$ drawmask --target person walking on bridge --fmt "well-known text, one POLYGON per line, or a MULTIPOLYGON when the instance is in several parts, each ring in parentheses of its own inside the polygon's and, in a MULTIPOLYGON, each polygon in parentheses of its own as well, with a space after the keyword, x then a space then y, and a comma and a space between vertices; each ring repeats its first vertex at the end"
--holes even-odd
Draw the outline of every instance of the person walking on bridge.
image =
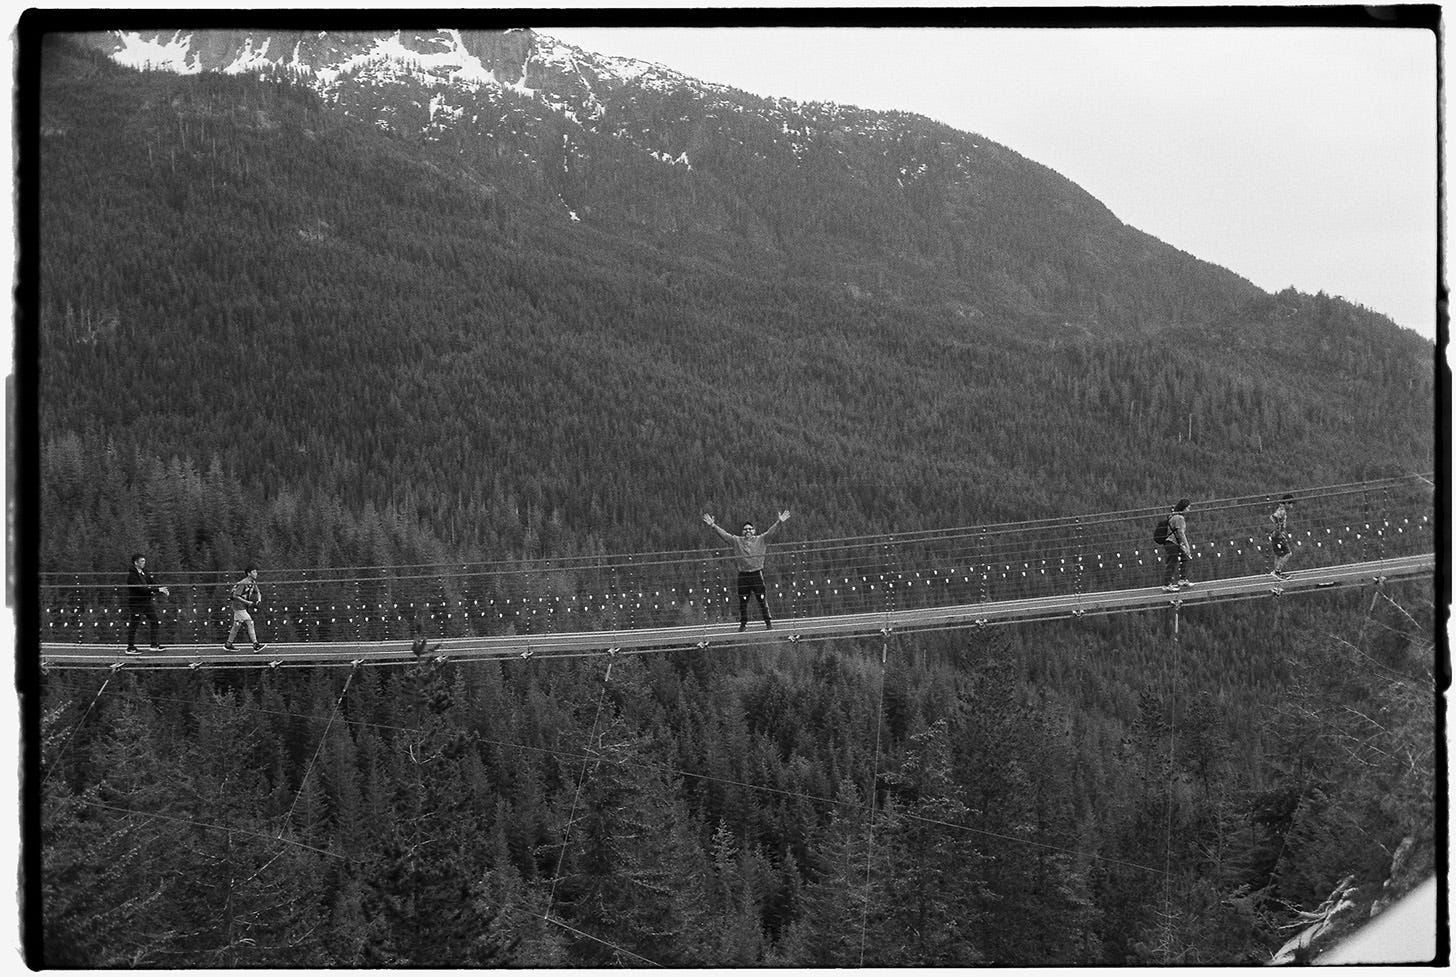
POLYGON ((1167 519, 1168 530, 1164 544, 1166 557, 1165 591, 1175 592, 1194 585, 1187 578, 1188 562, 1192 559, 1191 547, 1188 541, 1185 513, 1190 509, 1190 499, 1184 498, 1178 501, 1172 509, 1167 519))
POLYGON ((246 569, 243 577, 232 586, 230 595, 233 614, 233 622, 224 646, 227 651, 234 651, 234 641, 241 626, 245 625, 254 653, 263 649, 266 645, 258 641, 253 620, 249 612, 261 603, 261 591, 257 584, 258 571, 256 565, 249 565, 246 569))
POLYGON ((789 519, 790 511, 784 510, 778 514, 777 521, 762 534, 756 534, 754 524, 745 521, 741 530, 742 535, 734 535, 721 528, 710 514, 703 514, 703 521, 732 546, 737 571, 737 592, 740 620, 739 632, 746 630, 748 621, 748 606, 750 594, 756 596, 766 628, 773 627, 769 606, 766 601, 766 589, 763 573, 767 549, 767 538, 789 519))
POLYGON ((1270 534, 1270 543, 1273 556, 1273 565, 1270 574, 1283 579, 1290 575, 1283 570, 1292 553, 1288 525, 1289 511, 1295 501, 1293 495, 1286 493, 1281 499, 1277 507, 1269 517, 1272 527, 1270 534))
POLYGON ((144 620, 148 621, 150 633, 150 650, 157 651, 165 650, 159 642, 159 621, 154 605, 155 594, 169 595, 168 587, 158 585, 155 579, 146 569, 147 557, 140 553, 134 553, 131 557, 131 567, 128 573, 127 596, 129 613, 126 654, 133 655, 141 654, 134 643, 138 625, 144 620))

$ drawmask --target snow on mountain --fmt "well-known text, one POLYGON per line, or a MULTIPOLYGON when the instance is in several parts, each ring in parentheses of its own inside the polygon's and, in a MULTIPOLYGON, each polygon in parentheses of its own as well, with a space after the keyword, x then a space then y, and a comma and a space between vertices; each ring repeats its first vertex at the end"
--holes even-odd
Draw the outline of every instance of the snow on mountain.
POLYGON ((143 70, 166 70, 181 74, 194 74, 205 70, 200 62, 192 58, 191 42, 192 34, 178 31, 165 41, 161 35, 145 37, 135 32, 115 32, 119 47, 111 53, 112 58, 120 64, 143 70))
POLYGON ((483 140, 519 136, 551 117, 610 138, 661 165, 692 168, 698 148, 719 137, 756 160, 780 153, 800 163, 834 157, 844 169, 863 169, 871 157, 850 152, 850 141, 866 140, 880 157, 893 155, 899 164, 895 177, 902 188, 924 179, 931 170, 974 182, 977 171, 1016 156, 1003 148, 976 140, 973 148, 945 132, 906 148, 902 135, 921 126, 906 113, 868 111, 832 103, 798 103, 786 98, 767 98, 690 77, 663 66, 631 58, 597 54, 531 30, 439 30, 268 32, 233 30, 118 31, 84 36, 120 63, 141 69, 194 74, 206 71, 282 75, 310 87, 341 112, 388 131, 433 142, 459 136, 483 140))
POLYGON ((439 139, 455 128, 475 129, 498 105, 506 115, 492 117, 490 125, 500 125, 512 112, 547 113, 629 144, 662 164, 691 167, 691 157, 681 145, 667 145, 662 132, 621 124, 621 112, 609 113, 609 105, 621 106, 623 91, 685 96, 681 118, 658 118, 659 125, 691 124, 693 115, 710 119, 743 115, 751 101, 757 114, 777 120, 797 157, 811 133, 796 104, 782 99, 762 100, 725 86, 694 79, 660 65, 624 57, 595 54, 531 30, 468 31, 448 28, 424 31, 395 30, 380 32, 259 32, 236 30, 117 31, 84 35, 84 41, 107 52, 114 61, 138 69, 194 74, 210 71, 259 74, 282 73, 313 88, 326 101, 385 130, 439 139))

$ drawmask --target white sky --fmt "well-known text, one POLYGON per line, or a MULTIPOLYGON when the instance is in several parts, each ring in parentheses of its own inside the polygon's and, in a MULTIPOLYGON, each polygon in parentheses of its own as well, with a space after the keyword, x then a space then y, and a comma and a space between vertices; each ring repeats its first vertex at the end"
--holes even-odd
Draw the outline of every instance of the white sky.
POLYGON ((760 94, 914 112, 986 137, 1061 173, 1108 206, 1121 220, 1197 257, 1226 267, 1267 290, 1323 291, 1362 304, 1435 339, 1437 209, 1436 36, 1419 29, 1299 28, 716 28, 542 28, 538 31, 592 51, 649 60, 698 78, 760 94))

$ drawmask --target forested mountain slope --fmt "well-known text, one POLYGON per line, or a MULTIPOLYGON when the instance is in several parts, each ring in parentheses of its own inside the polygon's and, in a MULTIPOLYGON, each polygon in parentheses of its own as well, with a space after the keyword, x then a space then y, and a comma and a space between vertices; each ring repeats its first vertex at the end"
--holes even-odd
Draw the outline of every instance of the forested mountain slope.
MULTIPOLYGON (((698 545, 696 514, 710 507, 735 518, 791 505, 804 535, 1020 518, 1430 467, 1432 350, 1415 335, 1340 301, 1288 292, 1273 297, 1126 227, 1077 187, 1004 149, 917 118, 804 107, 817 128, 787 148, 749 111, 672 136, 693 108, 656 89, 623 92, 612 111, 693 145, 692 170, 659 161, 588 129, 572 132, 574 166, 592 169, 572 220, 553 185, 562 164, 539 153, 569 121, 508 90, 490 96, 522 117, 470 135, 422 141, 342 113, 299 83, 239 76, 134 73, 64 46, 46 55, 39 123, 42 372, 42 430, 48 463, 77 454, 108 467, 105 483, 130 482, 154 460, 228 480, 256 514, 281 493, 289 506, 255 525, 280 524, 267 558, 278 564, 335 548, 284 531, 295 503, 317 528, 373 510, 461 556, 548 552, 554 547, 652 548, 698 545), (920 174, 910 186, 890 174, 913 166, 920 174)), ((54 566, 114 565, 120 551, 55 537, 54 566)), ((204 568, 217 556, 179 551, 177 563, 204 568)))

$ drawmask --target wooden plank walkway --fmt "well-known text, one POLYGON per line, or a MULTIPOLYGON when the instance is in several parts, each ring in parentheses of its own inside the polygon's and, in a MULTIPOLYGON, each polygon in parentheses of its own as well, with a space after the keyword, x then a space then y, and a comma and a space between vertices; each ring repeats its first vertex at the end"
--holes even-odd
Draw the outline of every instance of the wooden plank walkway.
MULTIPOLYGON (((430 640, 428 656, 444 656, 459 661, 606 656, 695 647, 705 649, 924 630, 980 626, 1024 620, 1042 620, 1244 600, 1363 585, 1427 575, 1435 570, 1434 553, 1295 571, 1283 581, 1267 574, 1203 581, 1176 594, 1154 587, 947 606, 777 620, 770 631, 757 621, 739 633, 736 622, 648 629, 446 638, 430 640)), ((43 642, 40 647, 42 668, 197 668, 212 665, 260 667, 410 664, 419 660, 408 642, 394 640, 374 642, 310 642, 269 644, 260 654, 249 653, 245 641, 232 653, 217 645, 169 645, 162 651, 128 657, 120 645, 43 642)))

